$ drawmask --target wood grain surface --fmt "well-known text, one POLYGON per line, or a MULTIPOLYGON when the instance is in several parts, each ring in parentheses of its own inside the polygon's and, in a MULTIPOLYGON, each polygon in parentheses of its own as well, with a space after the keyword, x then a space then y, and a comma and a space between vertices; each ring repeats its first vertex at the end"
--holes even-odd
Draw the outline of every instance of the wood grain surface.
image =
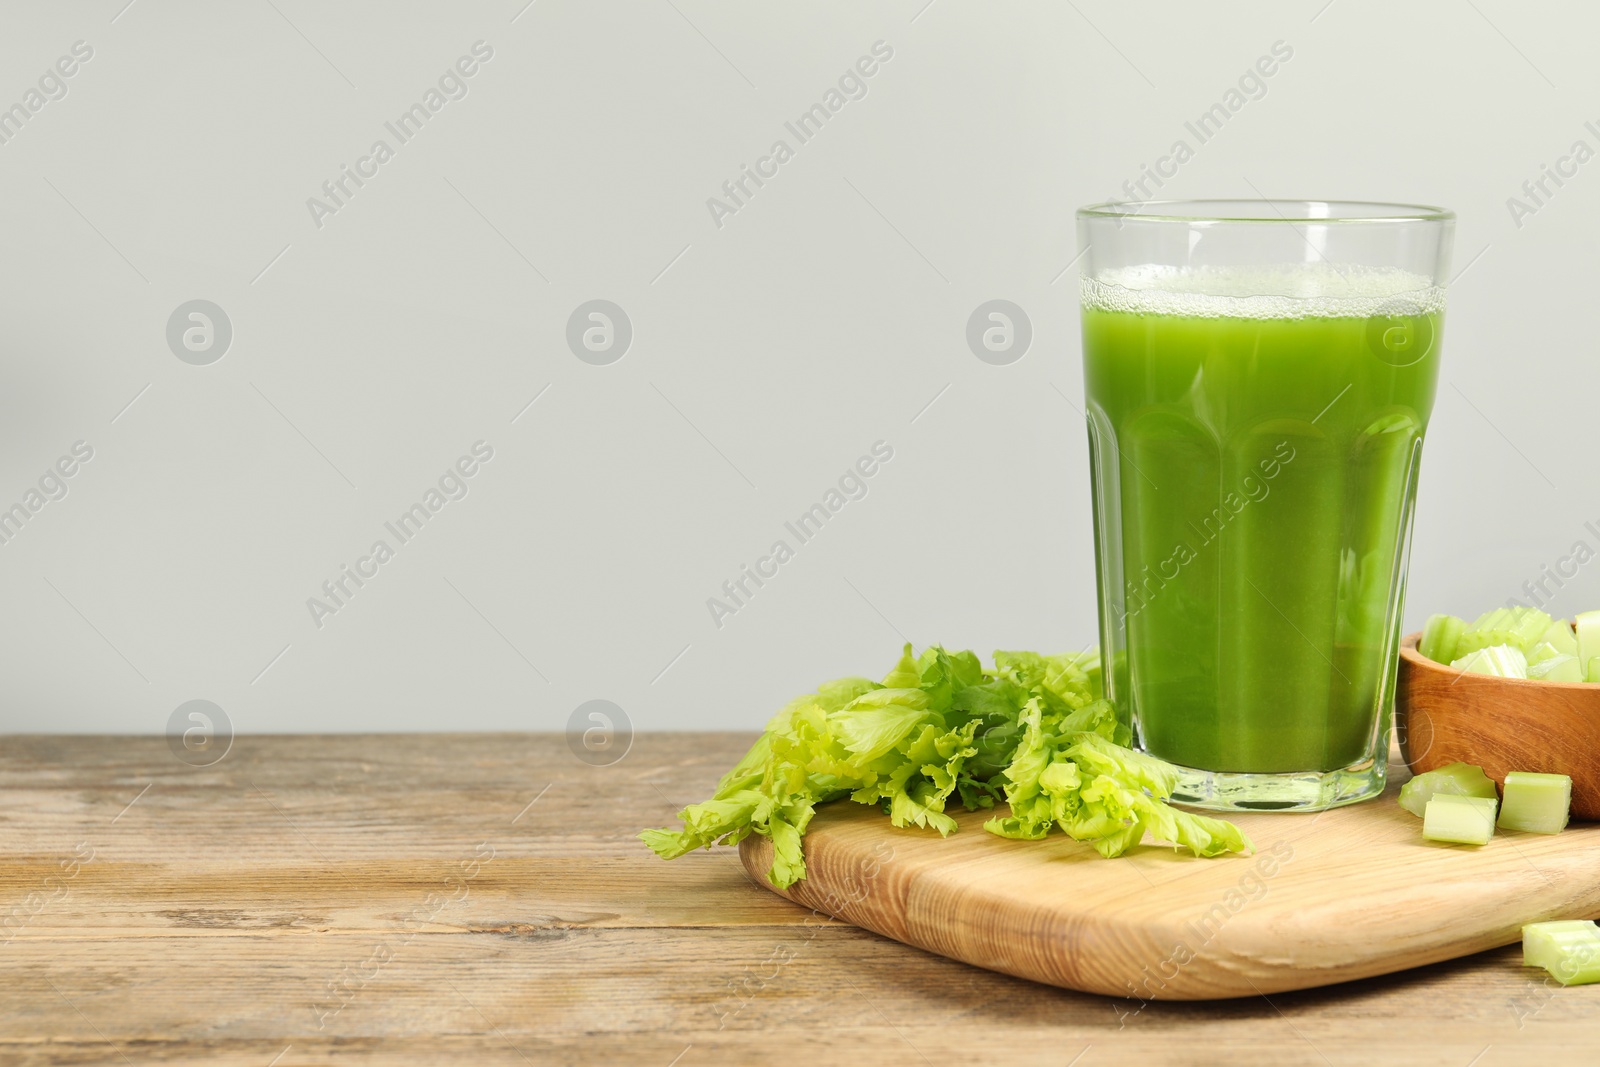
POLYGON ((819 915, 750 884, 731 848, 661 863, 633 838, 642 825, 667 825, 678 806, 704 797, 752 739, 748 734, 639 735, 624 760, 605 769, 583 765, 557 735, 240 737, 219 765, 195 770, 176 760, 162 738, 12 737, 0 741, 0 917, 5 986, 0 995, 0 1064, 216 1064, 287 1067, 315 1064, 767 1064, 970 1063, 1041 1064, 1414 1065, 1454 1067, 1592 1062, 1600 1037, 1600 987, 1552 988, 1509 947, 1397 974, 1310 991, 1215 1002, 1143 1002, 1077 993, 971 967, 819 915))
MULTIPOLYGON (((807 877, 783 893, 800 903, 909 944, 987 968, 1073 989, 1145 1000, 1252 997, 1389 973, 1517 942, 1525 922, 1600 917, 1600 826, 1579 824, 1558 835, 1500 833, 1480 848, 1432 844, 1421 837, 1421 821, 1395 803, 1404 769, 1393 766, 1387 793, 1376 800, 1311 814, 1259 813, 1230 816, 1254 841, 1256 853, 1203 860, 1165 846, 1145 843, 1113 862, 1061 834, 1036 842, 1008 841, 982 830, 989 813, 959 813, 960 830, 947 838, 896 831, 875 808, 839 803, 819 811, 806 836, 807 877)), ((772 853, 769 840, 753 836, 740 846, 747 871, 764 887, 772 853)))

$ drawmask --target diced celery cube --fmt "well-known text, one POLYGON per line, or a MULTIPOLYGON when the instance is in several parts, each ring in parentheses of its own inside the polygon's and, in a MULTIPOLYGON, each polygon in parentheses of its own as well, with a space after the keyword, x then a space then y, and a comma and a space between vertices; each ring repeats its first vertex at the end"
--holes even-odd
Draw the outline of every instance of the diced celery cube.
POLYGON ((1525 925, 1522 929, 1524 965, 1542 967, 1564 985, 1585 984, 1600 981, 1600 927, 1589 921, 1552 921, 1525 925))
POLYGON ((1578 614, 1575 618, 1575 627, 1576 653, 1581 663, 1588 666, 1595 657, 1600 657, 1600 611, 1591 611, 1578 614))
POLYGON ((1586 679, 1581 669, 1577 657, 1563 654, 1559 654, 1549 659, 1529 664, 1526 676, 1531 679, 1562 682, 1582 682, 1586 679))
POLYGON ((1460 762, 1456 762, 1435 770, 1416 775, 1402 786, 1399 796, 1399 804, 1414 815, 1423 818, 1429 800, 1438 795, 1468 796, 1495 799, 1497 795, 1495 783, 1485 775, 1480 767, 1460 762))
POLYGON ((1465 672, 1477 673, 1500 677, 1527 678, 1527 662, 1523 651, 1508 645, 1497 645, 1478 649, 1452 662, 1450 666, 1465 672))
POLYGON ((1553 622, 1541 639, 1541 642, 1550 644, 1560 653, 1572 655, 1578 655, 1578 647, 1572 625, 1561 619, 1553 622))
POLYGON ((1423 834, 1426 839, 1447 843, 1482 845, 1488 842, 1494 834, 1496 801, 1488 798, 1442 794, 1431 797, 1425 808, 1423 834))
POLYGON ((1498 826, 1502 829, 1549 834, 1559 833, 1568 823, 1572 779, 1568 775, 1527 772, 1509 772, 1505 777, 1498 826))
MULTIPOLYGON (((1549 642, 1540 642, 1527 656, 1527 660, 1530 670, 1530 678, 1532 675, 1532 668, 1536 665, 1555 658, 1564 654, 1549 642)), ((1571 655, 1574 660, 1577 656, 1571 655)))
POLYGON ((1418 652, 1425 657, 1441 664, 1448 664, 1457 657, 1456 650, 1460 637, 1466 626, 1465 620, 1446 614, 1435 614, 1426 621, 1418 646, 1418 652))

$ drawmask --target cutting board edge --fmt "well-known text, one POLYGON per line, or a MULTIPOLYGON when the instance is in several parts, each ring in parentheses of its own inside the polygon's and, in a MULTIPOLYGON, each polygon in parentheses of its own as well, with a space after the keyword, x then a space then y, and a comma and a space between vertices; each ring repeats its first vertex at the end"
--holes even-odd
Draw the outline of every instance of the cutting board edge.
MULTIPOLYGON (((901 928, 895 930, 874 911, 855 906, 862 901, 835 901, 837 907, 813 895, 805 879, 786 890, 772 885, 765 876, 773 858, 770 840, 756 835, 740 844, 741 865, 752 882, 801 906, 918 949, 981 968, 1053 986, 1122 999, 1188 1001, 1235 999, 1314 988, 1405 971, 1517 943, 1522 923, 1546 919, 1600 917, 1600 898, 1575 892, 1549 904, 1540 917, 1506 922, 1445 943, 1410 946, 1404 954, 1365 955, 1334 965, 1303 964, 1263 969, 1258 958, 1230 950, 1226 942, 1212 945, 1201 966, 1185 965, 1173 976, 1151 975, 1148 964, 1139 971, 1146 976, 1142 989, 1124 976, 1121 986, 1101 973, 1086 972, 1070 959, 1052 973, 1045 967, 1029 968, 963 951, 961 939, 942 939, 921 928, 910 908, 900 908, 901 928)), ((1126 943, 1143 940, 1152 949, 1149 958, 1166 962, 1160 950, 1180 936, 1177 927, 1106 923, 1099 928, 1126 943)), ((822 861, 831 843, 824 833, 814 842, 808 839, 808 855, 822 861)), ((915 894, 916 883, 931 876, 919 871, 900 883, 900 892, 908 899, 915 894)))

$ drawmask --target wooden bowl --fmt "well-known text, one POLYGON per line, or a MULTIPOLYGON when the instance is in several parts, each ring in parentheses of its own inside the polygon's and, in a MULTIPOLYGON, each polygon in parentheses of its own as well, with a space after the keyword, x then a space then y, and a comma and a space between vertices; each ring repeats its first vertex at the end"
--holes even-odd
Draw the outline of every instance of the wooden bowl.
POLYGON ((1499 785, 1509 771, 1560 773, 1572 777, 1571 811, 1574 818, 1600 820, 1600 685, 1499 678, 1460 671, 1424 658, 1417 650, 1419 632, 1402 640, 1395 701, 1396 730, 1403 759, 1414 773, 1426 772, 1457 761, 1480 766, 1499 785))

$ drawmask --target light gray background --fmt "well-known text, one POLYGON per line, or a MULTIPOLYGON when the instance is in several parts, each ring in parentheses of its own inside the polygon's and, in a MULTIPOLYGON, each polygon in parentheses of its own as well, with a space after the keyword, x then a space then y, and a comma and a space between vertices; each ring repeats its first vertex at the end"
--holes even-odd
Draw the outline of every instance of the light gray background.
MULTIPOLYGON (((0 27, 0 106, 10 106, 78 39, 95 55, 1 152, 0 507, 14 503, 80 438, 95 456, 0 552, 0 728, 16 731, 160 731, 181 701, 215 700, 241 731, 560 729, 583 700, 613 699, 639 728, 748 728, 821 678, 886 670, 902 637, 963 647, 1079 648, 1094 639, 1094 602, 1071 211, 1119 192, 1279 39, 1294 56, 1167 187, 1163 195, 1373 198, 1443 203, 1461 214, 1444 377, 1426 451, 1408 616, 1487 609, 1595 533, 1593 270, 1600 243, 1600 161, 1591 162, 1519 229, 1505 203, 1599 119, 1592 8, 1488 1, 1395 4, 1364 0, 1216 5, 919 1, 790 5, 671 0, 419 4, 112 0, 9 8, 0 27), (705 603, 880 438, 895 459, 741 611, 715 628, 705 603), (316 629, 305 603, 480 438, 496 456, 343 610, 316 629), (880 39, 894 57, 736 216, 714 226, 705 200, 756 158, 880 39), (370 144, 478 39, 495 56, 320 230, 305 202, 370 144), (1029 352, 1009 367, 981 363, 964 341, 971 310, 996 297, 1024 307, 1035 331, 1029 352), (567 350, 567 317, 595 297, 625 308, 635 339, 619 363, 592 367, 567 350), (167 348, 168 315, 196 297, 225 308, 235 337, 219 363, 193 367, 167 348)), ((1600 566, 1588 565, 1554 602, 1558 611, 1600 607, 1600 566)))

